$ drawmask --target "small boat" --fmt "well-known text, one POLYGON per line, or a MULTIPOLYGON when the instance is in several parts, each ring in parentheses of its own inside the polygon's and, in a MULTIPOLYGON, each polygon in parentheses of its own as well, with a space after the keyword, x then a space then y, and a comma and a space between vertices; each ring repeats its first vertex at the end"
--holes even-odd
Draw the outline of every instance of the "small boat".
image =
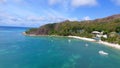
POLYGON ((69 38, 68 42, 70 43, 71 41, 69 38))
POLYGON ((85 44, 86 48, 88 45, 89 44, 85 44))
POLYGON ((108 53, 103 51, 99 51, 99 54, 104 55, 108 55, 108 53))

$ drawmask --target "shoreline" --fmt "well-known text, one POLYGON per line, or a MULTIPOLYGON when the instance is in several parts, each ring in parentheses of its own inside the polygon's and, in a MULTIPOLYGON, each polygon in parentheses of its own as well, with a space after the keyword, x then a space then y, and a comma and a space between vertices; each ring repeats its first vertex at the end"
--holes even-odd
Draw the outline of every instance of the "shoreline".
POLYGON ((56 35, 40 35, 30 34, 26 34, 25 32, 21 33, 26 36, 53 36, 62 37, 66 37, 68 36, 64 36, 56 35))
POLYGON ((83 40, 93 42, 97 41, 96 40, 89 38, 82 37, 76 36, 68 36, 66 37, 73 38, 83 40))
POLYGON ((103 41, 98 41, 98 42, 95 40, 91 38, 88 38, 76 36, 65 36, 53 35, 38 35, 30 34, 30 35, 25 33, 24 31, 23 34, 23 35, 30 36, 53 36, 66 37, 78 39, 87 41, 94 42, 99 43, 97 44, 102 44, 106 46, 112 47, 113 48, 120 49, 120 45, 118 44, 111 43, 103 41))
POLYGON ((99 41, 97 42, 96 40, 89 38, 82 37, 74 36, 69 36, 67 37, 74 38, 87 41, 94 42, 105 45, 106 46, 112 47, 118 49, 120 49, 120 45, 118 44, 111 43, 103 41, 99 41))

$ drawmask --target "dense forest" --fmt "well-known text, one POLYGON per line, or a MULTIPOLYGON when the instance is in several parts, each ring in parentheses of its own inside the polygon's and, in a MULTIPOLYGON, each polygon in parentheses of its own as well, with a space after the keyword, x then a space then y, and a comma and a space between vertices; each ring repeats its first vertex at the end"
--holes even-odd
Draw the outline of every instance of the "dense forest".
POLYGON ((118 15, 114 15, 107 17, 99 19, 92 20, 82 21, 71 21, 67 20, 62 22, 49 24, 44 25, 39 28, 32 28, 26 31, 26 34, 42 35, 53 35, 68 36, 70 35, 83 37, 93 38, 94 34, 93 36, 92 31, 96 31, 103 32, 103 34, 107 34, 108 36, 108 38, 102 38, 103 42, 104 41, 115 43, 119 43, 120 45, 120 14, 116 14, 118 15))

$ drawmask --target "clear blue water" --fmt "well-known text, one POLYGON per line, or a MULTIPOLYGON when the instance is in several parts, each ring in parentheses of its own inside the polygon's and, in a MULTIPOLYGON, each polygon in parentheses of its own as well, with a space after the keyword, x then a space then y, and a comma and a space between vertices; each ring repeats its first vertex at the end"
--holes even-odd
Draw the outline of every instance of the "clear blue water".
POLYGON ((22 35, 22 32, 26 30, 26 28, 16 28, 18 27, 13 28, 9 27, 10 28, 2 27, 0 29, 0 68, 120 68, 120 50, 119 50, 112 48, 99 44, 91 42, 89 42, 81 40, 64 37, 50 37, 46 36, 38 37, 31 37, 22 35), (100 55, 98 52, 100 52, 98 51, 102 50, 108 53, 110 54, 107 56, 100 55), (88 46, 87 47, 84 45, 88 44, 88 46), (69 41, 70 40, 72 41, 69 41))

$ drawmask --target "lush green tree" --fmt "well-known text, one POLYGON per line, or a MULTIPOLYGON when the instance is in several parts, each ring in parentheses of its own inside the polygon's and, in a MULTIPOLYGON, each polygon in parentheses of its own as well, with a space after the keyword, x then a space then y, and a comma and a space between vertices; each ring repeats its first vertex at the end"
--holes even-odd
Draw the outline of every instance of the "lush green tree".
POLYGON ((120 31, 120 26, 116 27, 116 30, 115 30, 118 34, 120 31))

